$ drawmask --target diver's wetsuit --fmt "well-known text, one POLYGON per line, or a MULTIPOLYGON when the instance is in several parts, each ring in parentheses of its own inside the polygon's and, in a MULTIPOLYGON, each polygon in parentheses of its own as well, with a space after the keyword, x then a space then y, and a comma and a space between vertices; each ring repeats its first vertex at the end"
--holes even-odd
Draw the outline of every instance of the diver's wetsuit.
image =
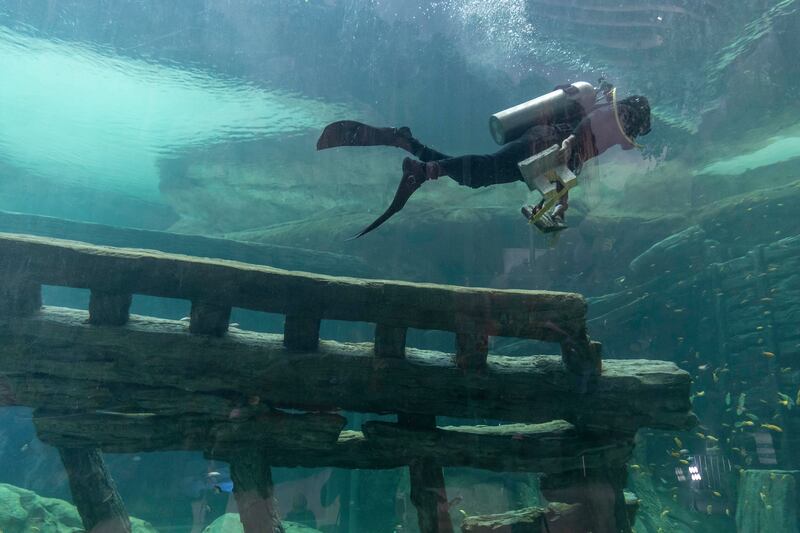
MULTIPOLYGON (((598 104, 589 114, 570 123, 561 123, 553 125, 541 125, 533 127, 527 131, 519 138, 505 145, 494 154, 451 157, 423 145, 415 139, 411 139, 411 151, 421 162, 438 164, 437 175, 446 175, 462 185, 475 188, 524 180, 517 163, 556 144, 560 146, 570 135, 575 135, 570 159, 566 165, 577 174, 586 161, 604 152, 613 145, 620 145, 624 151, 635 147, 628 137, 622 133, 613 108, 610 104, 598 104)), ((566 196, 561 203, 566 207, 566 196)))
POLYGON ((416 142, 413 148, 414 155, 423 162, 436 162, 441 169, 441 175, 447 175, 459 184, 473 188, 477 188, 523 180, 518 163, 556 144, 560 145, 574 130, 569 124, 560 124, 555 126, 545 125, 535 126, 523 134, 520 138, 508 143, 495 153, 483 155, 467 155, 451 157, 421 144, 416 142))

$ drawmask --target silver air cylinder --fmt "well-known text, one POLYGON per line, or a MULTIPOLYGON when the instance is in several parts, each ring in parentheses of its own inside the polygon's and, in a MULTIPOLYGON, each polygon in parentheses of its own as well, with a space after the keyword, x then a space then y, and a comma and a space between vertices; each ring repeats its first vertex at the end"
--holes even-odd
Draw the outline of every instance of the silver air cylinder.
POLYGON ((501 145, 505 144, 516 139, 533 126, 552 123, 554 117, 567 114, 575 102, 579 103, 585 112, 589 112, 595 104, 595 91, 592 85, 586 82, 577 82, 570 85, 578 90, 574 95, 568 95, 563 89, 558 89, 549 93, 497 113, 490 117, 490 131, 495 141, 501 145))

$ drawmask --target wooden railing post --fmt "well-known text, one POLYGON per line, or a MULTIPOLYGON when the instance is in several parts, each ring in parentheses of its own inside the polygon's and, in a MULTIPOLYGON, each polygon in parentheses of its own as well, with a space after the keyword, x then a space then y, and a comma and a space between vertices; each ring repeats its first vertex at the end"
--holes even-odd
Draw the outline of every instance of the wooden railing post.
POLYGON ((92 290, 90 294, 89 309, 89 323, 96 325, 103 325, 120 326, 126 324, 129 319, 129 312, 132 300, 132 294, 116 293, 109 293, 100 291, 92 290))
POLYGON ((231 306, 222 306, 202 301, 193 300, 190 315, 190 332, 196 334, 216 336, 223 336, 228 330, 231 312, 231 306))
MULTIPOLYGON (((32 314, 40 309, 42 304, 41 295, 41 285, 25 281, 16 281, 14 276, 4 279, 0 279, 0 316, 24 316, 32 314)), ((3 273, 0 270, 0 277, 3 273)))
POLYGON ((601 374, 602 368, 602 347, 600 343, 595 341, 590 341, 589 336, 584 334, 578 336, 565 339, 561 341, 562 357, 564 364, 568 370, 579 376, 590 378, 601 374))
POLYGON ((486 367, 488 354, 488 335, 481 333, 456 333, 456 365, 463 370, 480 370, 486 367))
POLYGON ((284 328, 284 345, 287 349, 299 351, 316 351, 319 346, 319 335, 321 320, 317 318, 292 315, 287 315, 285 319, 284 328))
POLYGON ((391 358, 405 358, 405 353, 407 328, 387 326, 382 324, 376 324, 374 347, 376 357, 391 358))

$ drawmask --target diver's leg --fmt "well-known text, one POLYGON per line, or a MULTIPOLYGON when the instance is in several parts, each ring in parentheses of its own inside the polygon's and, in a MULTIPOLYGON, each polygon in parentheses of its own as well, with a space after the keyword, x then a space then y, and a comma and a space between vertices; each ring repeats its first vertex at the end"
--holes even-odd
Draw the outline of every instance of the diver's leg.
POLYGON ((321 150, 335 147, 348 146, 391 146, 400 148, 405 150, 424 162, 448 158, 449 156, 436 150, 426 146, 414 138, 408 127, 393 128, 389 127, 376 127, 355 121, 346 120, 334 122, 325 127, 317 142, 317 150, 321 150))
POLYGON ((468 155, 441 160, 433 162, 439 167, 438 175, 447 175, 460 184, 474 188, 478 188, 497 184, 508 183, 523 180, 518 164, 532 155, 560 142, 561 138, 557 130, 549 126, 538 126, 530 130, 520 138, 505 145, 492 155, 468 155))

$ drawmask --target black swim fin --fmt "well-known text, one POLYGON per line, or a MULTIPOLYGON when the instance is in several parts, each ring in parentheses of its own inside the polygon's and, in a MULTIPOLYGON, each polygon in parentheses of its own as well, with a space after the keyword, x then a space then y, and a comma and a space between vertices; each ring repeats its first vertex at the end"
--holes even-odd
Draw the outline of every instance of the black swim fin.
POLYGON ((342 146, 390 146, 402 148, 409 150, 409 144, 412 138, 410 129, 406 127, 397 128, 375 127, 355 121, 345 120, 331 123, 325 127, 316 144, 317 151, 342 146))
POLYGON ((361 237, 374 230, 403 208, 411 196, 426 180, 425 176, 420 176, 409 171, 410 159, 406 158, 403 165, 404 169, 403 175, 399 184, 392 202, 385 212, 367 227, 350 239, 351 240, 361 237))

